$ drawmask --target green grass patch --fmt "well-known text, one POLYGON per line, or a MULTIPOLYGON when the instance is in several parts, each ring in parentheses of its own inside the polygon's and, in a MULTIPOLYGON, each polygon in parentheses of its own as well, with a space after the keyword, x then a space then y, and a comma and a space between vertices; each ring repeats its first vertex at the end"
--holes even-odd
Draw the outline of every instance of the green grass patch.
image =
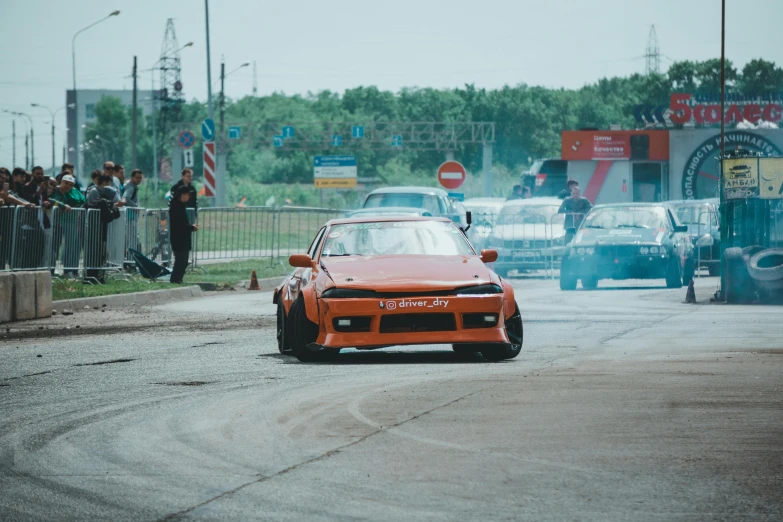
POLYGON ((85 284, 78 280, 72 280, 58 281, 53 281, 52 295, 53 301, 72 299, 138 292, 166 289, 178 286, 165 282, 159 282, 151 283, 144 281, 108 281, 104 284, 85 284))
POLYGON ((282 276, 290 274, 292 269, 288 264, 287 259, 280 259, 274 262, 268 259, 260 259, 236 261, 199 265, 196 270, 186 272, 183 283, 190 284, 201 282, 214 283, 218 285, 228 285, 232 286, 242 281, 250 280, 252 271, 256 271, 257 279, 282 276))
MULTIPOLYGON (((195 270, 186 272, 184 279, 184 284, 211 283, 220 286, 233 286, 242 281, 250 280, 252 271, 256 271, 258 279, 288 275, 293 269, 288 264, 286 259, 281 259, 277 262, 273 262, 268 259, 247 260, 201 265, 195 270)), ((116 280, 108 276, 105 284, 85 284, 80 280, 53 280, 53 301, 72 299, 168 289, 178 287, 163 280, 152 282, 145 280, 116 280)))

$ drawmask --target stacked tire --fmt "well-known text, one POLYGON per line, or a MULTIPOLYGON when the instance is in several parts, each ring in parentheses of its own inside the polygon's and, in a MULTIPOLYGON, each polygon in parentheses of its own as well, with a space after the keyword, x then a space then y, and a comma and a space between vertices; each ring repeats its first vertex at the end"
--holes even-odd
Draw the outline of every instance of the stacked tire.
POLYGON ((771 248, 767 249, 759 249, 749 254, 747 261, 747 269, 749 276, 754 282, 760 296, 766 299, 773 299, 783 296, 783 248, 771 248))

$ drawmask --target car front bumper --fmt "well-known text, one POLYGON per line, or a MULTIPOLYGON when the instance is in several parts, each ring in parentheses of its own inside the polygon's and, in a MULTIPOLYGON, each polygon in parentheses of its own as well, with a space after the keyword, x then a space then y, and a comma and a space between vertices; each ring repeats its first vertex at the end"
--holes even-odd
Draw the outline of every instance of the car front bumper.
POLYGON ((562 246, 555 246, 555 247, 520 249, 502 248, 495 248, 498 253, 498 260, 493 264, 497 270, 510 270, 522 268, 549 268, 553 262, 558 263, 566 251, 566 247, 562 246))
POLYGON ((596 277, 600 279, 655 279, 664 278, 670 261, 668 254, 644 255, 639 255, 615 257, 596 255, 570 256, 562 263, 561 270, 580 279, 590 277, 596 277))
POLYGON ((316 344, 326 348, 373 348, 396 345, 471 343, 509 343, 505 330, 504 317, 505 297, 502 293, 489 295, 400 298, 356 298, 322 299, 318 301, 321 320, 319 335, 316 344), (354 317, 370 323, 360 331, 342 331, 337 326, 336 321, 348 319, 358 324, 354 317), (492 315, 498 317, 494 323, 484 323, 479 327, 470 327, 471 320, 492 315))

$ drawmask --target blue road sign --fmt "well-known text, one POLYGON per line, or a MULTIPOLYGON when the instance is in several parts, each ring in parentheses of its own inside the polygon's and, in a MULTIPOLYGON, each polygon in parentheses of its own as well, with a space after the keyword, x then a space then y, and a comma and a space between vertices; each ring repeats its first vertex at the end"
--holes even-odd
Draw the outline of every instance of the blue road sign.
POLYGON ((283 138, 293 138, 295 135, 295 130, 293 126, 284 126, 282 129, 282 134, 283 138))
POLYGON ((465 197, 464 193, 460 193, 450 192, 448 194, 449 199, 455 200, 460 202, 464 201, 465 197))
POLYGON ((314 167, 355 167, 357 164, 356 156, 340 155, 335 155, 333 156, 314 156, 314 167))
POLYGON ((228 135, 229 139, 240 139, 241 137, 241 127, 239 126, 230 126, 228 130, 228 135))
POLYGON ((209 118, 206 118, 203 122, 201 128, 202 136, 205 141, 213 141, 215 137, 215 121, 209 118))
POLYGON ((396 135, 392 136, 392 146, 395 147, 402 147, 402 135, 396 135))
POLYGON ((342 136, 340 135, 336 135, 336 134, 332 136, 331 145, 332 146, 337 147, 342 146, 342 136))
POLYGON ((355 139, 360 139, 364 138, 364 127, 360 125, 353 125, 352 128, 352 138, 355 139))
POLYGON ((187 149, 191 148, 194 144, 196 139, 194 134, 188 130, 185 130, 180 133, 178 140, 181 147, 187 149))
POLYGON ((274 147, 283 147, 284 145, 284 137, 280 135, 279 136, 275 136, 273 137, 273 141, 274 147))

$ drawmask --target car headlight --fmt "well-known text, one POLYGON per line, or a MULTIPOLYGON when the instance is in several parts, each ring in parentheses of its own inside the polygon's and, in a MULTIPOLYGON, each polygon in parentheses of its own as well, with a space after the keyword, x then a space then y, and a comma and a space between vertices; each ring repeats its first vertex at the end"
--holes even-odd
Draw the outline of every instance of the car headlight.
POLYGON ((696 241, 696 246, 699 247, 703 247, 712 246, 714 242, 713 238, 710 234, 706 234, 702 236, 696 241))
POLYGON ((591 247, 585 249, 585 253, 588 255, 594 255, 595 253, 595 249, 591 247))
POLYGON ((585 253, 585 249, 583 248, 578 248, 576 251, 577 255, 584 255, 585 253))
POLYGON ((651 248, 649 250, 651 254, 657 254, 659 252, 659 248, 654 246, 655 247, 649 247, 651 248))
POLYGON ((465 287, 459 288, 455 290, 456 295, 473 295, 496 294, 502 293, 503 291, 501 287, 497 285, 493 284, 484 284, 486 285, 481 285, 465 287))
POLYGON ((648 254, 649 250, 648 247, 641 247, 640 249, 640 253, 643 254, 648 254))
POLYGON ((377 298, 378 294, 374 291, 352 289, 330 288, 322 293, 321 298, 377 298))

